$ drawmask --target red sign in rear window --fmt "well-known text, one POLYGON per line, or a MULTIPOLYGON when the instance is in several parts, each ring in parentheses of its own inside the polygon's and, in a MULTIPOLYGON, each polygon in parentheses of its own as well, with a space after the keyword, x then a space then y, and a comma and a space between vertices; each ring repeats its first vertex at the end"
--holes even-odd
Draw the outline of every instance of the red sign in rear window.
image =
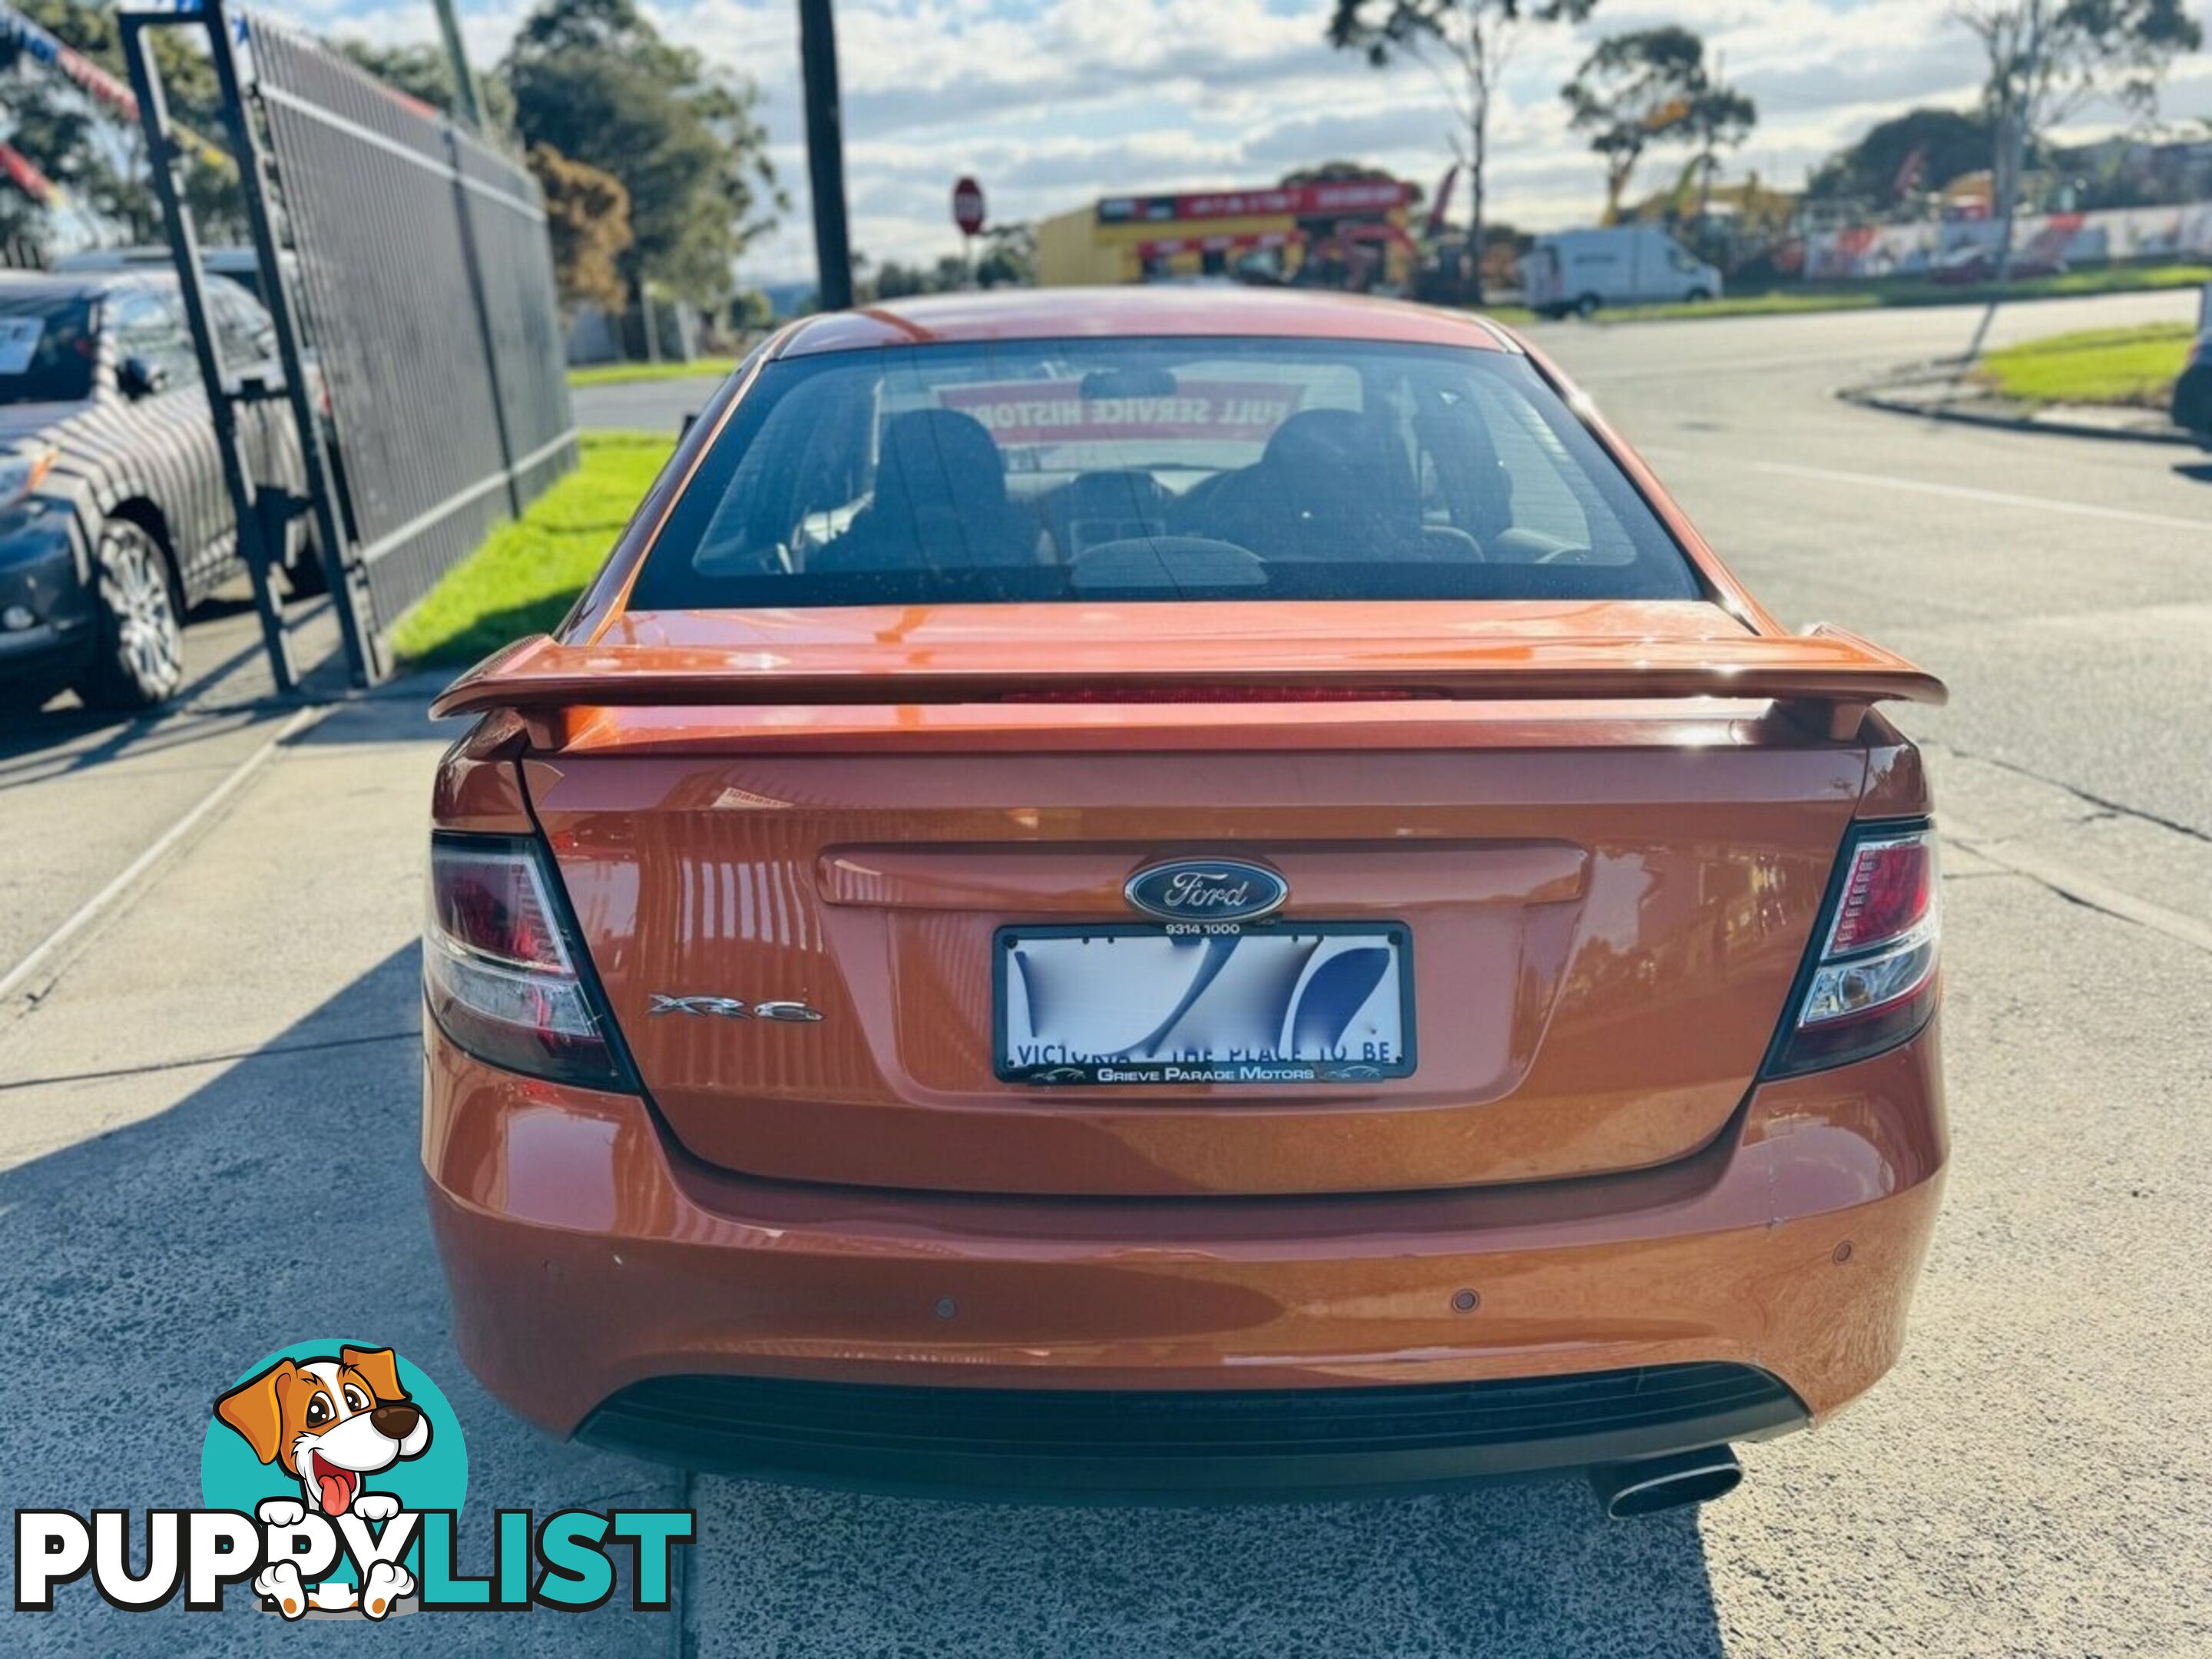
POLYGON ((937 392, 939 405, 968 414, 983 424, 1001 448, 1056 444, 1163 439, 1262 443, 1298 408, 1304 388, 1277 381, 1184 380, 1171 395, 1085 397, 1079 381, 1027 381, 943 387, 937 392))

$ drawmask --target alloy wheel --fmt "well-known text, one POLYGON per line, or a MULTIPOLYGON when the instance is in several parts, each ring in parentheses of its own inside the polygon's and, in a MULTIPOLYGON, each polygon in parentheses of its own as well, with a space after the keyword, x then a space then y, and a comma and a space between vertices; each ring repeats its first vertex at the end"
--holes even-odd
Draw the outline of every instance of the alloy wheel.
POLYGON ((181 677, 181 630, 161 556, 150 541, 141 534, 112 536, 104 553, 102 586, 114 625, 118 667, 149 699, 167 693, 181 677))

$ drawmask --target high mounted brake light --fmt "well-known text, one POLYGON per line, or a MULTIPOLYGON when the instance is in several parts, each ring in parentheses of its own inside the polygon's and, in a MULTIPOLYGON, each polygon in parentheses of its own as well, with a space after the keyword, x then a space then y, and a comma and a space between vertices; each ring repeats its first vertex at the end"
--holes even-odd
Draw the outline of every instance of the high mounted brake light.
POLYGON ((1830 900, 1815 937, 1816 956, 1795 998, 1765 1072, 1769 1077, 1796 1075, 1867 1058, 1915 1036, 1934 1010, 1937 996, 1940 911, 1935 831, 1924 824, 1864 826, 1845 844, 1844 877, 1830 900))
POLYGON ((495 1066, 548 1079, 611 1090, 634 1091, 637 1086, 611 1039, 612 1024, 577 966, 580 959, 538 845, 526 837, 438 834, 432 836, 429 906, 424 939, 424 987, 431 1015, 455 1044, 495 1066))
POLYGON ((1403 701, 1441 696, 1437 692, 1375 687, 1195 685, 1106 689, 1074 687, 1009 692, 1000 699, 1005 702, 1031 704, 1300 703, 1403 701))

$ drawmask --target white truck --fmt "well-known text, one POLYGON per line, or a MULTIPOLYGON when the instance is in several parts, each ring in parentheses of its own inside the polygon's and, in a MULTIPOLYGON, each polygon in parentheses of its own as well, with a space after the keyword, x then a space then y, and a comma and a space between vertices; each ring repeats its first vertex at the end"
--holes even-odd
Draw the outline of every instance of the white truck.
POLYGON ((1559 318, 1571 312, 1585 317, 1607 306, 1709 301, 1722 295, 1720 271, 1686 252, 1658 226, 1638 224, 1568 231, 1539 236, 1520 264, 1528 305, 1540 314, 1559 318))

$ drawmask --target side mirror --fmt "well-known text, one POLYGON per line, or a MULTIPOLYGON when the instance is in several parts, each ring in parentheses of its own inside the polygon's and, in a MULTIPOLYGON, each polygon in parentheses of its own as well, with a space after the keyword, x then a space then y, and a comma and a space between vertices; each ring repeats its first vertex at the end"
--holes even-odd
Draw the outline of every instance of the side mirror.
POLYGON ((118 371, 118 386, 125 396, 135 400, 157 393, 166 388, 168 378, 167 369, 158 363, 143 356, 132 356, 121 360, 118 371))

